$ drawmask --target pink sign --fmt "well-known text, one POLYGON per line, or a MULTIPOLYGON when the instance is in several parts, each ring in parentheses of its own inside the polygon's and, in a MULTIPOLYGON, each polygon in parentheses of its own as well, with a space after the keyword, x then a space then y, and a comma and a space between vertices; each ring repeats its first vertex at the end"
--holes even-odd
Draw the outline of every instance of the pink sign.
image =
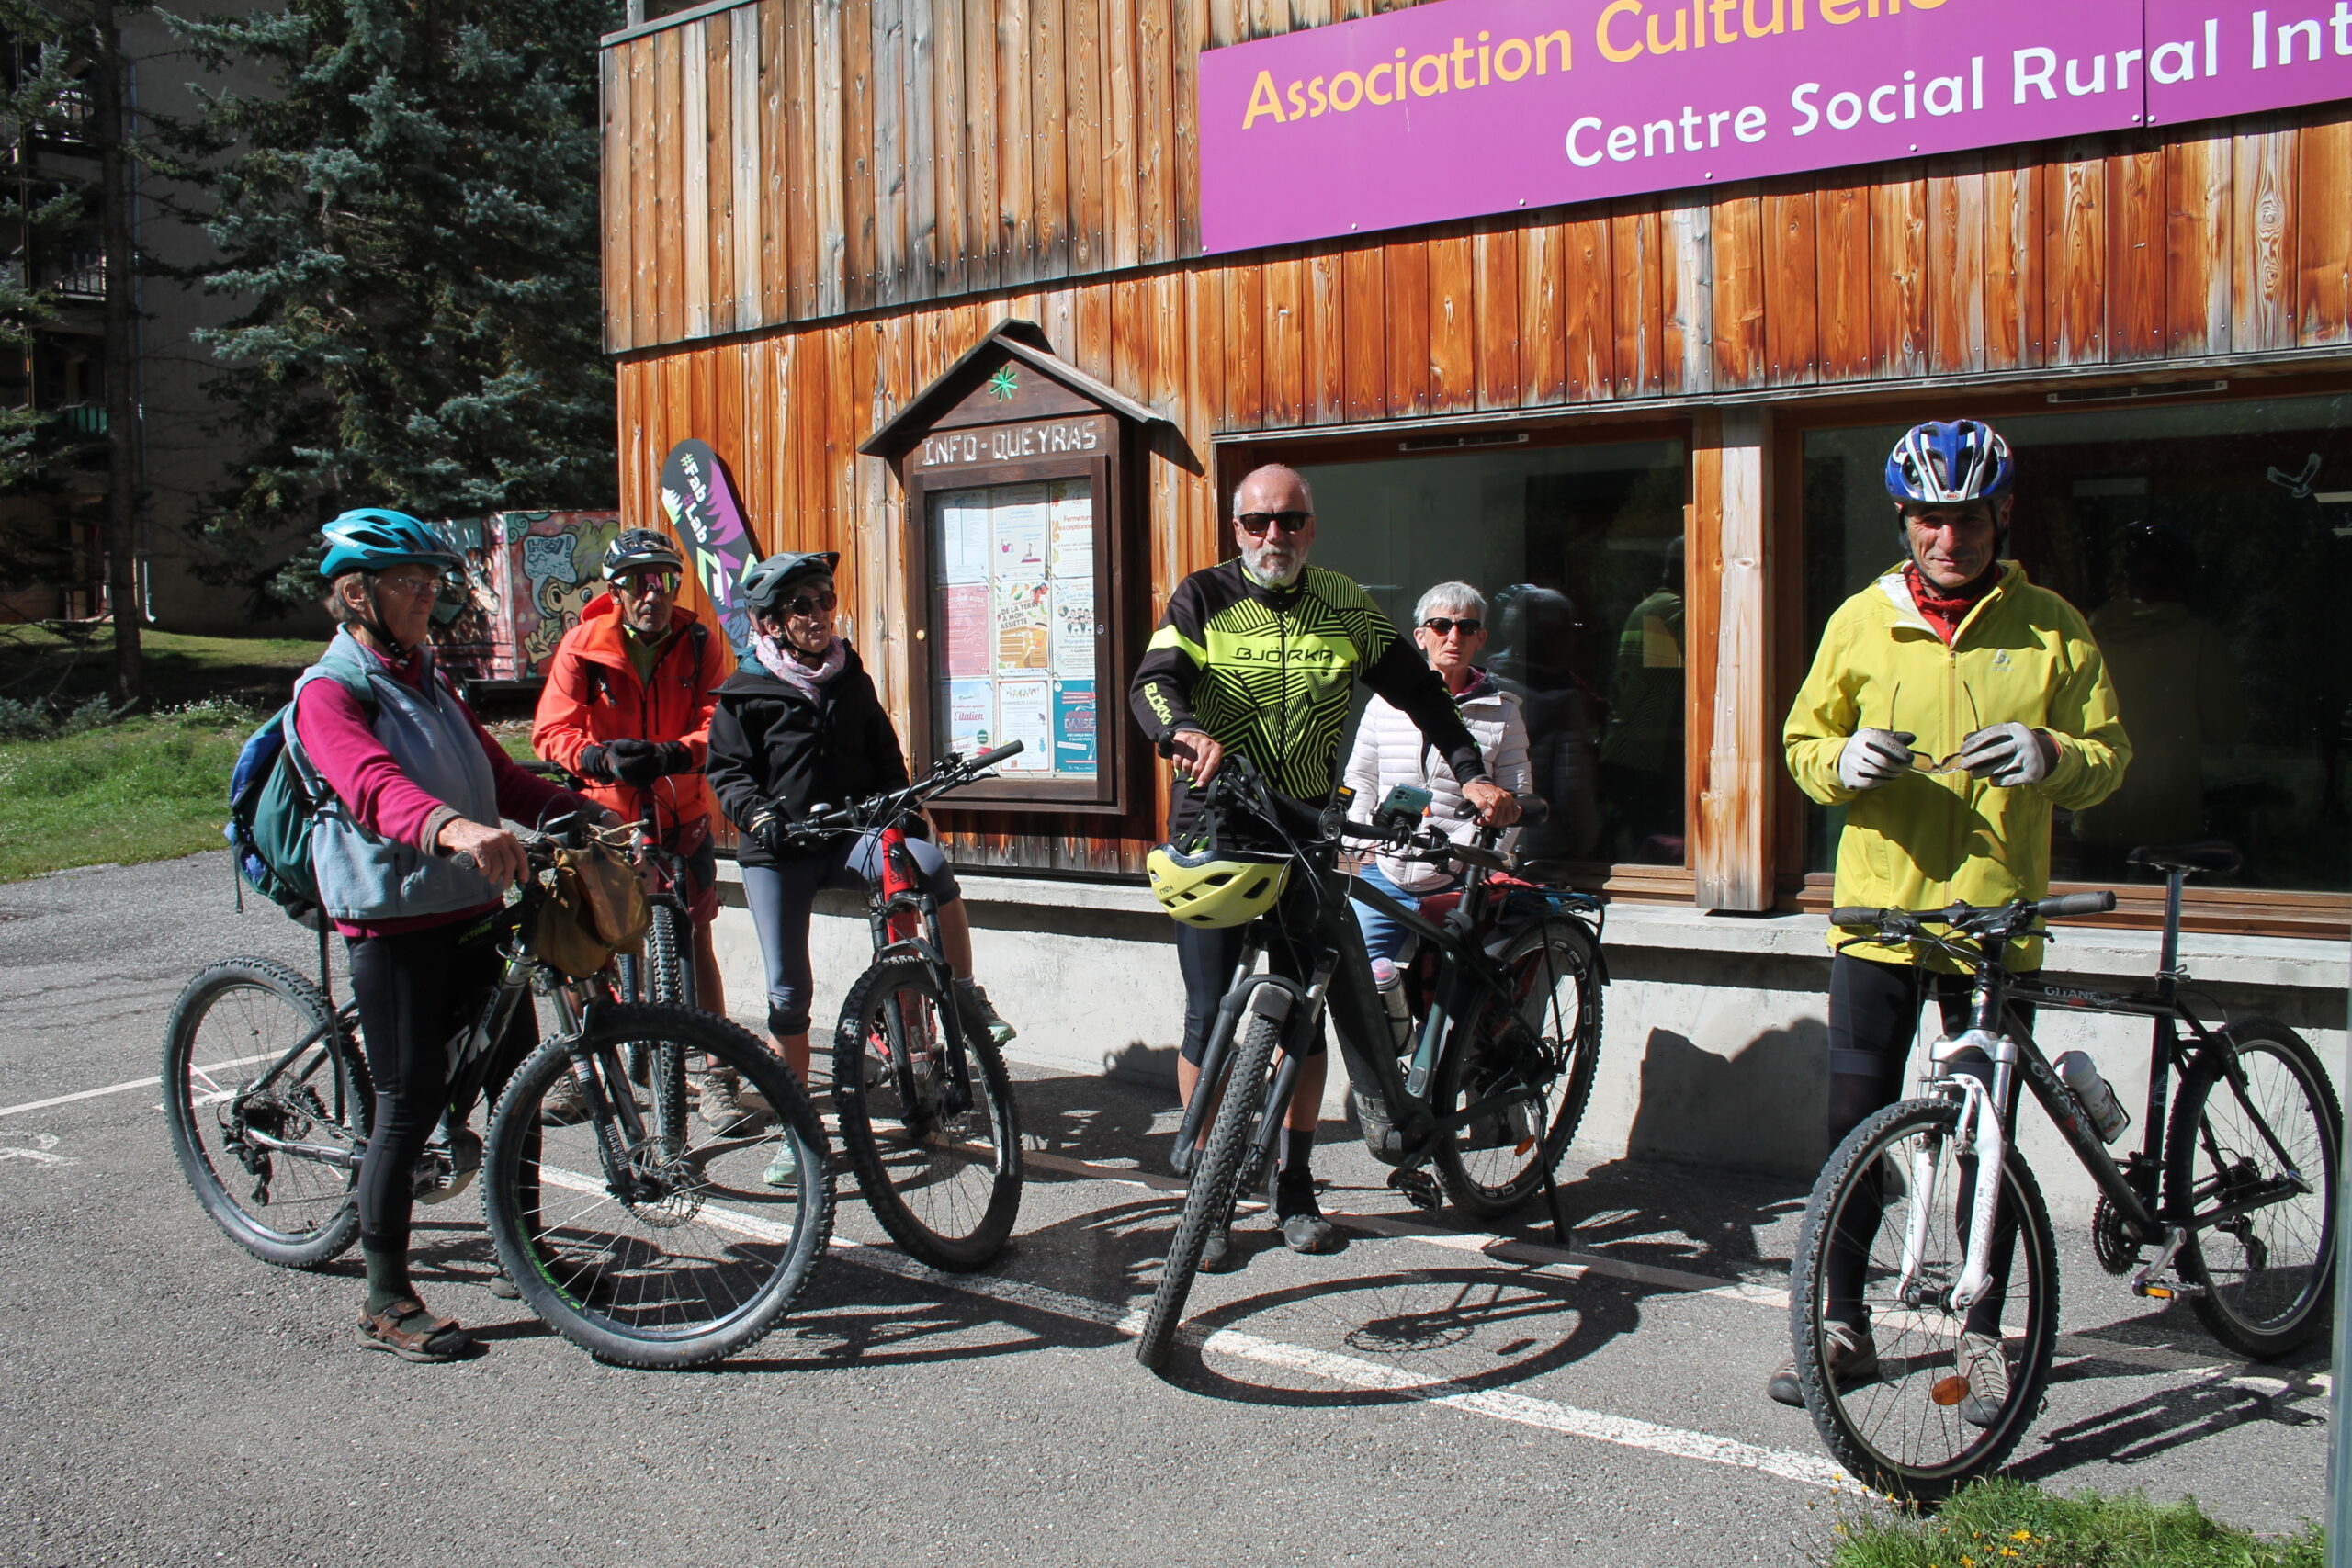
POLYGON ((2146 0, 2148 123, 2166 125, 2352 96, 2352 6, 2345 0, 2271 0, 2266 6, 2222 6, 2214 0, 2146 0))
MULTIPOLYGON (((1204 53, 1199 73, 1204 247, 1216 254, 1494 213, 2134 127, 2152 110, 2150 42, 2177 36, 2202 51, 2209 17, 2245 58, 2152 89, 2165 120, 2346 95, 2342 25, 2322 22, 2316 59, 2303 32, 2292 36, 2296 64, 2251 67, 2243 0, 1439 0, 1433 4, 1204 53)), ((2352 20, 2352 0, 2277 0, 2271 33, 2327 4, 2352 20)))

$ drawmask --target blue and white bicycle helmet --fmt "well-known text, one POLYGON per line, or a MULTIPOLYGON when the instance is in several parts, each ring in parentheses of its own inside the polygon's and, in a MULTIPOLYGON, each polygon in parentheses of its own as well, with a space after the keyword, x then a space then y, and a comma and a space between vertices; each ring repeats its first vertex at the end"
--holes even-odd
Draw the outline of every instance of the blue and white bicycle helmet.
POLYGON ((350 570, 379 571, 400 564, 420 563, 446 572, 463 572, 464 564, 457 550, 418 519, 403 513, 378 508, 360 508, 345 512, 323 525, 322 534, 328 547, 320 565, 320 576, 331 580, 350 570))
POLYGON ((1949 423, 1930 421, 1913 427, 1896 445, 1888 457, 1884 479, 1889 493, 1899 505, 1948 504, 2000 499, 2012 490, 2016 470, 2006 441, 1987 424, 1964 419, 1949 423))

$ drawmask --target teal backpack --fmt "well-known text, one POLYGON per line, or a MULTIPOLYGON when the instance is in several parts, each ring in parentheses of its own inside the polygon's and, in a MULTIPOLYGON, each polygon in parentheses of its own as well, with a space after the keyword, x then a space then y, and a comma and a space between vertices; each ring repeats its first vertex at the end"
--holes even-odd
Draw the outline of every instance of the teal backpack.
POLYGON ((229 793, 230 818, 224 829, 239 874, 238 906, 241 912, 245 886, 282 907, 290 917, 309 923, 318 906, 318 890, 311 859, 311 844, 317 811, 325 795, 313 795, 289 754, 286 738, 293 720, 294 705, 289 703, 258 728, 244 742, 232 771, 229 793))

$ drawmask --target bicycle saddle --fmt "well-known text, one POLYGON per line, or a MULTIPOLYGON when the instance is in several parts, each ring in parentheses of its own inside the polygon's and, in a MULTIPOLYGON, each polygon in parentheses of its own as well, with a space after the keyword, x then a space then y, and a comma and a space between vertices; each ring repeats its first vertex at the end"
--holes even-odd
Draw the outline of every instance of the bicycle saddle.
POLYGON ((2138 847, 2127 858, 2127 863, 2165 872, 2197 870, 2222 874, 2237 871, 2242 863, 2242 854, 2234 845, 2222 840, 2208 840, 2194 843, 2138 847))

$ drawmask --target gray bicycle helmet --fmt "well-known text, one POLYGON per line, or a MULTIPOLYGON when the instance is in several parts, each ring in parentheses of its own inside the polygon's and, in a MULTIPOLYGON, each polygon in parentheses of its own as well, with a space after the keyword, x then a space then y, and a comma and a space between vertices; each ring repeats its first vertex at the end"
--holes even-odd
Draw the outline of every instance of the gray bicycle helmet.
POLYGON ((840 558, 839 551, 782 552, 762 558, 745 570, 741 586, 746 603, 762 613, 772 614, 787 596, 787 590, 797 581, 816 577, 834 575, 840 558))
POLYGON ((664 535, 647 528, 631 528, 618 534, 605 552, 600 575, 608 581, 629 570, 647 568, 682 572, 684 565, 681 554, 664 535))

